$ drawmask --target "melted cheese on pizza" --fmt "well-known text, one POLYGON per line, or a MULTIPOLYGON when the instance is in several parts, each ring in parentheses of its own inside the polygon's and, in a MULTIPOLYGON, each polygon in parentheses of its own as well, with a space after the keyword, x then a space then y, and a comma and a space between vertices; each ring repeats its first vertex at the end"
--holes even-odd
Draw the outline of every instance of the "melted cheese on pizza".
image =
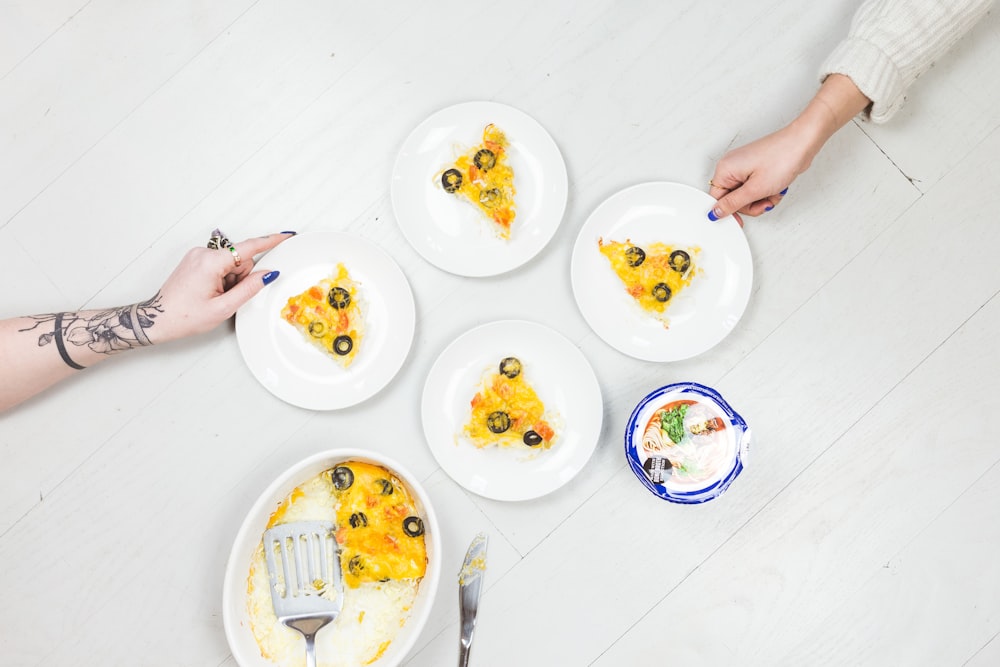
POLYGON ((377 582, 387 580, 418 579, 424 576, 427 562, 423 522, 418 513, 415 502, 404 484, 396 477, 382 467, 360 462, 350 462, 333 469, 330 474, 336 497, 336 539, 341 548, 341 562, 345 584, 353 589, 365 582, 377 582))
POLYGON ((637 246, 629 241, 623 242, 598 240, 600 252, 609 260, 612 269, 625 286, 627 293, 647 312, 659 318, 666 326, 669 322, 665 316, 666 309, 702 270, 694 263, 701 251, 698 247, 681 248, 657 242, 637 246))
POLYGON ((546 449, 551 448, 556 436, 545 406, 530 383, 525 379, 521 363, 517 358, 509 357, 501 361, 498 369, 487 372, 484 376, 479 389, 470 402, 471 410, 470 418, 464 428, 464 435, 477 447, 482 448, 494 445, 505 447, 515 446, 546 449))
POLYGON ((360 296, 359 284, 351 278, 347 269, 342 263, 338 263, 332 276, 324 279, 300 294, 290 297, 281 312, 283 318, 302 332, 307 341, 334 358, 346 368, 351 364, 358 352, 365 328, 360 296))
POLYGON ((514 174, 508 160, 508 142, 504 132, 491 123, 484 129, 481 143, 457 158, 453 164, 439 175, 440 182, 446 191, 461 197, 473 205, 487 218, 495 223, 498 234, 503 238, 509 238, 511 226, 516 214, 514 199, 515 193, 514 174))

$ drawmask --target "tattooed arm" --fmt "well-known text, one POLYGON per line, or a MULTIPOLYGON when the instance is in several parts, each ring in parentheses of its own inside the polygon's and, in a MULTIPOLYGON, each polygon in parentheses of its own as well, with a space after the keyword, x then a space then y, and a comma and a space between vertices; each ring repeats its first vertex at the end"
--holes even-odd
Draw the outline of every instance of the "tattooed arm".
POLYGON ((62 380, 119 353, 208 331, 233 315, 239 307, 277 277, 277 272, 254 271, 253 257, 274 247, 292 235, 284 233, 246 240, 234 246, 242 261, 237 267, 231 251, 196 248, 189 251, 158 292, 150 299, 117 308, 36 315, 0 321, 0 411, 6 410, 62 380))
POLYGON ((154 298, 147 301, 115 309, 57 313, 17 318, 0 322, 0 374, 5 379, 0 385, 0 409, 8 408, 82 369, 93 365, 116 353, 152 344, 150 337, 157 318, 162 312, 162 296, 158 293, 154 298))

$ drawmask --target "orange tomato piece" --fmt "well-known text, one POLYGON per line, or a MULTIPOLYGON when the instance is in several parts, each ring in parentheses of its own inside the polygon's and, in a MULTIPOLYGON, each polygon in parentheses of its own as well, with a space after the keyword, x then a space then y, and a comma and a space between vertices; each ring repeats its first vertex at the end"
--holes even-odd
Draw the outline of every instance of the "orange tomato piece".
POLYGON ((497 223, 505 227, 510 227, 513 217, 512 211, 508 208, 501 209, 498 209, 493 212, 492 217, 497 223))
POLYGON ((493 389, 501 398, 508 399, 513 394, 513 389, 503 376, 497 376, 494 381, 493 385, 493 389))
POLYGON ((554 435, 554 430, 544 421, 540 421, 534 425, 534 430, 546 441, 551 440, 554 435))

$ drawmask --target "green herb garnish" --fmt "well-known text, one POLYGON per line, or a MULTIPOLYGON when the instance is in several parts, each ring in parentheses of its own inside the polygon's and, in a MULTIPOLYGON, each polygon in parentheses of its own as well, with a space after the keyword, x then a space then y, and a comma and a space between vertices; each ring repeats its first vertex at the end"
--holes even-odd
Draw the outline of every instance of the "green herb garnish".
POLYGON ((685 433, 683 422, 688 406, 687 404, 682 404, 667 411, 661 412, 661 429, 665 432, 672 442, 679 443, 683 440, 685 433))

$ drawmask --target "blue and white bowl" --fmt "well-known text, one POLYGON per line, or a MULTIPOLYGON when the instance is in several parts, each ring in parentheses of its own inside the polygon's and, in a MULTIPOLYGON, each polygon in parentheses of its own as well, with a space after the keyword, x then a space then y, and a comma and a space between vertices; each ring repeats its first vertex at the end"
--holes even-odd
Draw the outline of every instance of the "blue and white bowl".
POLYGON ((713 389, 693 382, 666 385, 648 394, 634 409, 626 425, 625 450, 630 467, 637 477, 652 493, 668 501, 685 504, 703 503, 720 495, 742 473, 750 445, 751 433, 742 417, 713 389))

